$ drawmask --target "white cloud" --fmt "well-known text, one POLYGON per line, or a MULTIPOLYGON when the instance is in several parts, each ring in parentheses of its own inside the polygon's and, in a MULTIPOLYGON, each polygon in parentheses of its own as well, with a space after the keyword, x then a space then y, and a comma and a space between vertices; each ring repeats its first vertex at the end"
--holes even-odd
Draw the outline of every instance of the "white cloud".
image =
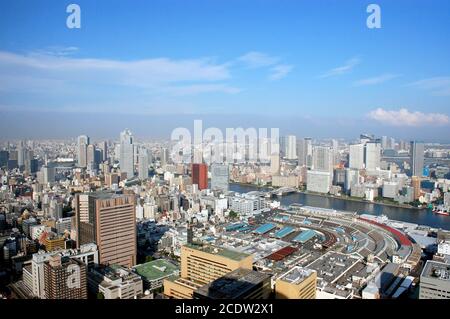
POLYGON ((242 56, 237 59, 239 61, 243 63, 249 68, 256 68, 267 67, 276 64, 279 60, 279 58, 268 55, 264 53, 253 51, 249 52, 242 56))
POLYGON ((397 110, 386 110, 382 108, 377 109, 372 111, 367 116, 372 119, 387 125, 396 126, 402 126, 417 127, 427 125, 446 125, 450 123, 449 115, 438 113, 424 113, 416 111, 409 111, 408 109, 404 108, 397 110))
POLYGON ((337 67, 332 69, 325 73, 319 76, 319 78, 326 78, 334 76, 336 76, 348 73, 356 66, 362 61, 360 59, 355 57, 349 60, 342 66, 337 67))
MULTIPOLYGON (((167 58, 161 58, 126 61, 107 59, 96 59, 76 58, 40 52, 34 52, 29 55, 22 55, 0 51, 0 83, 10 83, 5 87, 11 90, 30 91, 42 87, 42 82, 56 82, 77 87, 81 83, 86 84, 115 85, 158 90, 158 88, 180 83, 188 85, 190 81, 196 84, 206 84, 231 79, 230 71, 227 65, 214 63, 211 59, 197 59, 175 60, 167 58), (24 82, 19 81, 20 78, 28 80, 24 82)), ((220 91, 225 92, 225 85, 217 86, 220 91)), ((209 90, 215 88, 210 85, 209 90)))
POLYGON ((269 76, 269 79, 274 81, 279 80, 283 78, 289 74, 293 69, 293 66, 291 65, 279 64, 281 65, 277 65, 270 69, 271 73, 269 76))
POLYGON ((364 86, 380 84, 396 78, 400 77, 400 75, 394 74, 384 74, 376 77, 368 78, 356 81, 354 84, 356 86, 364 86))
POLYGON ((432 95, 439 96, 450 96, 450 77, 446 76, 448 77, 437 77, 429 78, 414 82, 409 84, 409 86, 411 86, 430 91, 432 95))

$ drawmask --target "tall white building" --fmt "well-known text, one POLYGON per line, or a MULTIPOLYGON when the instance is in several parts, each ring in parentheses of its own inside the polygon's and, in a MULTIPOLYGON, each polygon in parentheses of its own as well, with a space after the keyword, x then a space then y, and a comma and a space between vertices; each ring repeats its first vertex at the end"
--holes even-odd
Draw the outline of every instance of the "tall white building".
POLYGON ((148 175, 149 158, 147 150, 144 148, 140 148, 139 152, 138 165, 138 176, 140 180, 144 180, 148 178, 149 174, 148 175))
POLYGON ((381 143, 369 142, 365 144, 365 168, 368 170, 375 170, 376 168, 380 168, 381 160, 381 143))
POLYGON ((78 146, 77 149, 77 158, 78 166, 83 167, 87 167, 87 147, 90 143, 90 138, 86 135, 80 135, 82 136, 78 136, 77 141, 78 146))
POLYGON ((315 192, 320 193, 327 193, 330 191, 330 187, 332 183, 332 176, 330 172, 318 171, 313 170, 309 170, 307 173, 307 191, 315 192))
POLYGON ((120 167, 121 171, 127 174, 128 179, 134 177, 134 153, 133 140, 133 136, 130 130, 126 129, 126 130, 120 133, 120 167))
POLYGON ((364 144, 353 144, 349 146, 349 168, 352 169, 363 169, 364 167, 364 144))
POLYGON ((292 135, 287 135, 285 141, 285 147, 286 149, 285 154, 285 158, 289 160, 292 160, 297 159, 296 142, 296 136, 292 135))
POLYGON ((333 170, 333 160, 332 151, 329 147, 323 146, 314 146, 313 151, 313 170, 317 171, 330 172, 330 174, 333 170))

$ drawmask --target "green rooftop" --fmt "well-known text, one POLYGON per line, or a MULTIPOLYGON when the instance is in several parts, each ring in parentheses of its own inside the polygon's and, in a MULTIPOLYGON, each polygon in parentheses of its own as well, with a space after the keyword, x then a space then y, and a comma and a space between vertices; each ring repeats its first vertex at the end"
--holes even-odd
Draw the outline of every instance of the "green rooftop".
POLYGON ((212 245, 202 244, 204 245, 190 244, 186 244, 185 246, 189 248, 195 249, 201 251, 211 254, 217 255, 237 261, 239 261, 251 255, 244 253, 238 251, 227 249, 225 248, 212 245))
POLYGON ((171 263, 163 259, 160 259, 141 264, 134 267, 136 273, 144 278, 148 281, 152 281, 160 279, 171 275, 175 275, 175 273, 179 271, 179 268, 171 263))

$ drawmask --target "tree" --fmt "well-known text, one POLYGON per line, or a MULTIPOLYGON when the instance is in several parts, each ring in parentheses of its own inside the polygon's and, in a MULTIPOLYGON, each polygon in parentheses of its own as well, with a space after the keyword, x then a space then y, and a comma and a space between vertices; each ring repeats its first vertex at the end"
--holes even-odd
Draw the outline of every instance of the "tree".
POLYGON ((105 298, 102 292, 98 292, 97 295, 97 299, 105 299, 105 298))
POLYGON ((236 219, 239 215, 238 213, 232 210, 231 210, 229 214, 229 217, 232 219, 236 219))
POLYGON ((145 262, 149 262, 154 260, 155 259, 151 256, 147 256, 146 255, 145 262))

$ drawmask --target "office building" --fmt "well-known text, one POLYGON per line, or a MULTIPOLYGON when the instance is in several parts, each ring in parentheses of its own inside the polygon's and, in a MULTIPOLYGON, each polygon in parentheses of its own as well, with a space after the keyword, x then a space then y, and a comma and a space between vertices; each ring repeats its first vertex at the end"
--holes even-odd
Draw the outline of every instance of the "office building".
POLYGON ((431 260, 428 260, 425 265, 420 276, 419 299, 450 299, 450 264, 431 260))
POLYGON ((421 178, 417 176, 412 176, 411 181, 411 186, 413 187, 414 193, 413 198, 414 196, 414 200, 418 200, 420 198, 421 194, 421 178))
POLYGON ((314 146, 313 149, 313 164, 312 169, 316 171, 328 172, 332 173, 333 171, 333 155, 332 151, 333 150, 328 147, 322 146, 314 146))
POLYGON ((211 189, 214 190, 219 190, 223 192, 228 192, 229 188, 229 169, 228 164, 219 164, 215 163, 211 165, 211 189))
POLYGON ((250 269, 243 269, 239 268, 203 286, 195 291, 193 295, 193 299, 209 299, 213 300, 224 299, 237 299, 241 300, 248 299, 268 299, 271 294, 271 275, 261 272, 254 271, 250 269))
POLYGON ((250 255, 225 248, 208 245, 198 245, 188 244, 181 247, 181 277, 175 277, 169 278, 164 281, 164 294, 170 298, 183 299, 191 299, 195 290, 219 278, 236 269, 241 268, 251 270, 253 263, 253 255, 250 255))
POLYGON ((77 162, 79 167, 87 168, 87 147, 90 143, 90 141, 89 137, 85 135, 80 135, 77 140, 78 144, 77 149, 77 162))
POLYGON ((307 191, 321 193, 327 193, 330 191, 330 187, 332 184, 332 176, 330 172, 317 171, 313 170, 309 170, 307 173, 307 191))
POLYGON ((410 158, 411 172, 411 176, 423 177, 424 159, 424 154, 425 150, 423 142, 411 141, 410 144, 410 158))
POLYGON ((138 167, 138 176, 140 180, 144 180, 148 179, 149 174, 148 169, 149 163, 149 159, 148 154, 146 149, 142 148, 141 148, 139 152, 138 167))
POLYGON ((353 144, 349 146, 349 168, 352 169, 363 169, 364 167, 364 144, 353 144))
POLYGON ((378 168, 380 168, 381 162, 381 144, 374 142, 369 142, 365 144, 365 152, 364 156, 365 164, 365 169, 368 170, 374 170, 378 168))
POLYGON ((285 158, 288 160, 293 160, 297 159, 296 142, 296 136, 292 135, 289 135, 285 137, 285 142, 284 140, 285 146, 285 158))
POLYGON ((100 293, 105 299, 133 299, 143 295, 143 282, 140 276, 123 267, 115 265, 110 266, 99 266, 92 269, 88 274, 88 289, 96 295, 100 293))
POLYGON ((206 164, 202 163, 194 163, 191 168, 191 172, 192 184, 194 184, 198 185, 198 189, 200 190, 207 189, 208 187, 208 169, 206 164))
POLYGON ((44 274, 45 296, 46 299, 87 299, 87 276, 86 265, 80 261, 58 255, 54 255, 49 258, 49 260, 44 263, 44 274))
POLYGON ((77 246, 92 242, 98 245, 100 263, 106 265, 116 264, 127 267, 131 267, 135 265, 136 261, 136 236, 135 213, 135 199, 134 195, 125 195, 110 193, 95 193, 91 194, 77 194, 75 198, 75 202, 76 222, 75 223, 77 246))
POLYGON ((88 269, 99 263, 97 246, 92 243, 89 244, 80 246, 78 249, 71 249, 59 251, 57 253, 51 252, 45 253, 41 252, 33 254, 31 264, 30 275, 32 279, 30 282, 31 285, 27 287, 32 293, 33 296, 40 298, 45 298, 45 281, 44 274, 45 270, 44 266, 46 262, 50 260, 51 257, 56 255, 66 259, 68 258, 75 259, 82 262, 88 269))
POLYGON ((126 130, 120 133, 120 159, 119 161, 120 165, 120 169, 122 173, 126 173, 128 179, 132 179, 134 176, 134 153, 133 136, 130 130, 126 129, 126 130))
POLYGON ((317 273, 313 270, 308 269, 296 266, 278 278, 275 283, 275 299, 316 299, 317 273))

